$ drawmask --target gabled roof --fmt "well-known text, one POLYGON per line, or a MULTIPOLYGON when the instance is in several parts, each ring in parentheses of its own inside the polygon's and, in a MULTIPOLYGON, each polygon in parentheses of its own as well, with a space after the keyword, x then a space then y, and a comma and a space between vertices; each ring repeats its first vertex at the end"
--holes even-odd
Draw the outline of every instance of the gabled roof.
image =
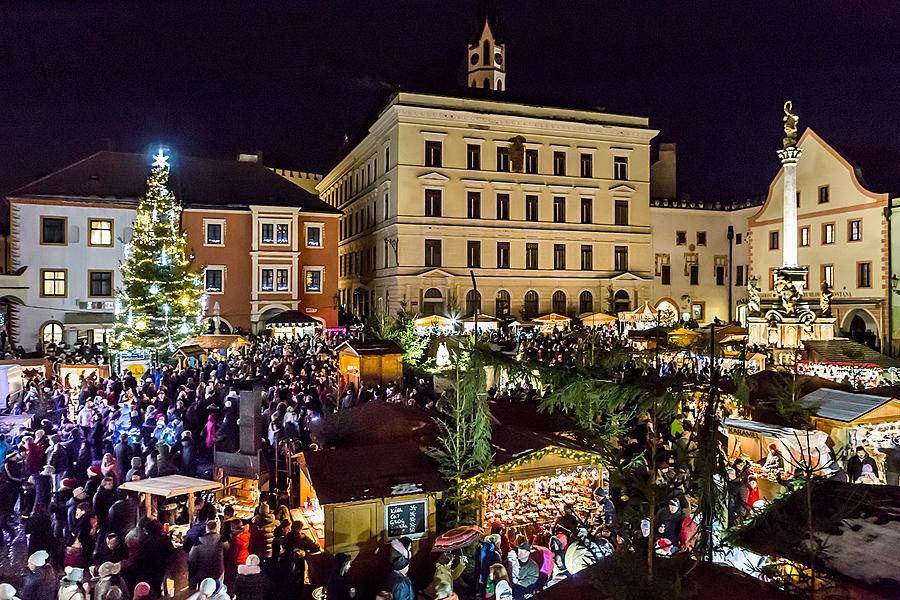
POLYGON ((809 532, 799 525, 811 517, 813 536, 825 546, 816 560, 818 568, 842 580, 852 582, 885 598, 900 598, 900 554, 896 550, 900 542, 900 488, 895 486, 854 484, 819 479, 811 481, 811 505, 808 511, 806 490, 800 489, 778 499, 743 528, 734 533, 735 540, 739 545, 759 554, 779 556, 804 564, 809 561, 809 532))
POLYGON ((365 341, 349 340, 344 342, 335 349, 339 352, 345 350, 356 356, 370 355, 403 354, 403 349, 395 342, 391 340, 371 340, 365 341))
MULTIPOLYGON (((252 205, 294 207, 313 212, 339 214, 338 210, 258 162, 229 161, 177 156, 172 159, 170 186, 185 207, 199 207, 244 209, 252 205)), ((7 197, 58 198, 76 200, 134 202, 144 193, 150 167, 148 158, 142 154, 100 151, 9 193, 7 197)))
POLYGON ((897 361, 863 344, 847 339, 834 339, 822 341, 803 341, 805 348, 813 354, 818 362, 864 364, 869 364, 884 368, 894 367, 898 365, 897 361))
POLYGON ((874 410, 890 402, 892 398, 880 396, 854 393, 839 390, 822 388, 802 397, 801 401, 810 406, 817 406, 816 416, 832 420, 849 423, 864 416, 874 410))

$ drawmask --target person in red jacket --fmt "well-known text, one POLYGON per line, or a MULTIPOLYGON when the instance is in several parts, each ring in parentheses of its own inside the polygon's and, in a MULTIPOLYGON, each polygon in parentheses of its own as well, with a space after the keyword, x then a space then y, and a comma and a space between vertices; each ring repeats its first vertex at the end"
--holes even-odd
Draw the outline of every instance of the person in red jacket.
POLYGON ((757 478, 754 476, 749 476, 747 482, 748 493, 747 496, 747 510, 751 511, 756 507, 756 503, 760 501, 761 499, 757 478))
POLYGON ((237 529, 232 531, 231 538, 231 542, 225 556, 225 563, 224 582, 227 588, 232 592, 234 588, 234 583, 238 573, 238 566, 245 564, 249 555, 250 535, 250 530, 249 525, 242 523, 237 529))

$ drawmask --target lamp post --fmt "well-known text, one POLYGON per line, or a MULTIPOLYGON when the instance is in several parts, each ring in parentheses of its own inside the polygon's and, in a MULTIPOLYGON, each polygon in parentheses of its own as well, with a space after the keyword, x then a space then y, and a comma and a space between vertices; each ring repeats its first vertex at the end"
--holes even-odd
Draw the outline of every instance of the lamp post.
POLYGON ((732 277, 733 263, 733 249, 734 229, 733 225, 729 225, 727 229, 728 249, 728 276, 727 281, 728 291, 727 295, 728 309, 728 322, 730 325, 733 321, 733 300, 732 296, 733 292, 733 281, 732 277))

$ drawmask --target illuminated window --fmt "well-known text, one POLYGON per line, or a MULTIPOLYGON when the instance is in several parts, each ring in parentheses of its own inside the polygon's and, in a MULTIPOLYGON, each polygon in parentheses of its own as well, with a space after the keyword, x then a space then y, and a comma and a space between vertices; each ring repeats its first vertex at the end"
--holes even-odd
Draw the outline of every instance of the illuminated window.
POLYGON ((51 321, 42 326, 40 334, 43 344, 58 344, 62 342, 63 338, 63 327, 59 322, 51 321))
POLYGON ((65 297, 67 289, 67 271, 63 269, 59 270, 43 269, 40 271, 41 283, 41 296, 46 297, 65 297))
POLYGON ((276 291, 285 291, 289 290, 289 273, 288 269, 277 269, 276 274, 276 291))
POLYGON ((306 228, 306 247, 321 248, 323 244, 323 225, 315 225, 309 224, 306 228))
POLYGON ((808 226, 800 227, 799 234, 799 246, 804 247, 808 247, 810 244, 810 231, 808 226))
POLYGON ((273 291, 274 287, 274 269, 261 269, 260 286, 261 291, 273 291))
POLYGON ((106 219, 89 219, 89 245, 94 246, 113 246, 113 224, 112 220, 106 219))
POLYGON ((835 223, 824 223, 822 226, 822 245, 828 245, 835 243, 835 223))
POLYGON ((276 229, 276 244, 289 244, 289 224, 277 224, 276 229))

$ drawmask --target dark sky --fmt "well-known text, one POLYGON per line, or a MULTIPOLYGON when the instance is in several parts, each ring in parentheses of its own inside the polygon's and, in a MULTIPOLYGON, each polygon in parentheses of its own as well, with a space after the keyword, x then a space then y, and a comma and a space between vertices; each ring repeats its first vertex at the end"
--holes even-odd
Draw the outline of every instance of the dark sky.
MULTIPOLYGON (((243 151, 263 150, 268 163, 324 172, 344 153, 343 137, 364 128, 393 86, 446 88, 459 74, 477 0, 341 0, 214 2, 5 2, 0 15, 0 190, 8 190, 101 148, 139 152, 152 143, 164 142, 183 154, 227 158, 243 151)), ((895 1, 703 2, 497 0, 507 41, 508 86, 514 94, 562 97, 571 103, 648 116, 661 133, 657 140, 678 142, 680 190, 702 198, 730 198, 764 191, 776 169, 782 101, 793 98, 803 126, 811 126, 860 167, 873 190, 900 194, 900 15, 895 1)))

